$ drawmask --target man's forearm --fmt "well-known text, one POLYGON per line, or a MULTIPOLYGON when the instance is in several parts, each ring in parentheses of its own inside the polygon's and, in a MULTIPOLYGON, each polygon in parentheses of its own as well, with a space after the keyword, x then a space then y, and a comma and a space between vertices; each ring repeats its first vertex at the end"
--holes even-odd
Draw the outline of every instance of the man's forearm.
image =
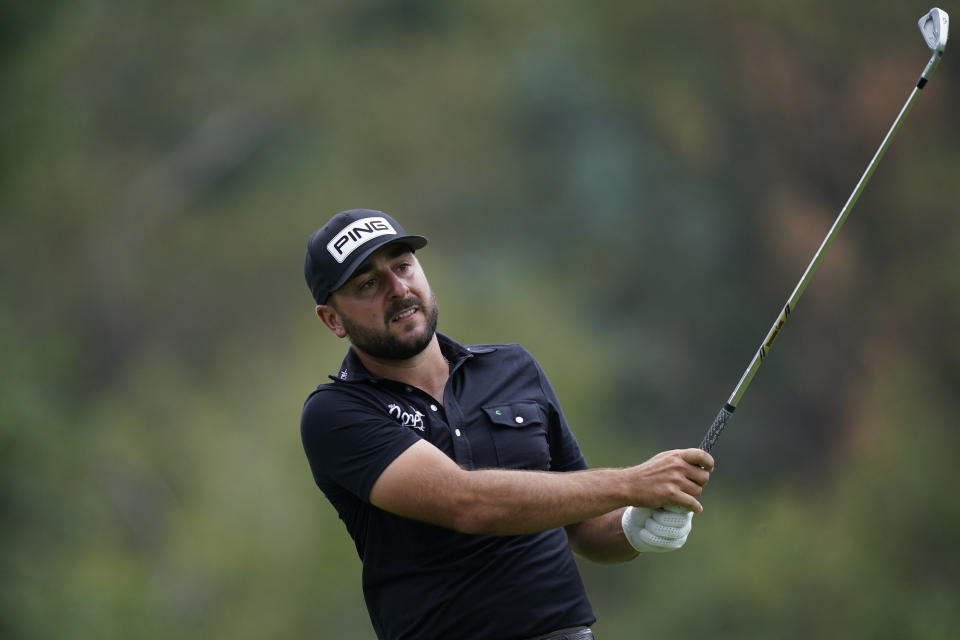
POLYGON ((454 511, 457 515, 456 529, 464 532, 500 535, 525 534, 573 524, 597 517, 629 504, 631 500, 628 484, 623 477, 623 469, 596 469, 564 473, 491 469, 487 470, 465 471, 460 475, 457 490, 458 504, 454 511))
POLYGON ((660 453, 640 465, 619 469, 596 469, 568 472, 551 472, 501 469, 465 470, 429 442, 421 441, 411 446, 383 471, 368 495, 372 504, 391 513, 468 533, 507 535, 530 533, 586 521, 628 505, 653 508, 673 504, 699 512, 703 508, 696 499, 709 476, 712 458, 698 448, 660 453))

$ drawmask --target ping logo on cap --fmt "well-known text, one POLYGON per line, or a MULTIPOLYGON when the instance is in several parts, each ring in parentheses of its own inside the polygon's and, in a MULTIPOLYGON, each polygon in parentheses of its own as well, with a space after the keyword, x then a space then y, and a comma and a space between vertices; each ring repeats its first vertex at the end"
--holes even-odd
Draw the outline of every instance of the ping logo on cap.
POLYGON ((367 217, 353 222, 347 226, 327 244, 327 250, 337 263, 342 263, 361 245, 374 238, 385 235, 397 235, 396 229, 383 217, 367 217))

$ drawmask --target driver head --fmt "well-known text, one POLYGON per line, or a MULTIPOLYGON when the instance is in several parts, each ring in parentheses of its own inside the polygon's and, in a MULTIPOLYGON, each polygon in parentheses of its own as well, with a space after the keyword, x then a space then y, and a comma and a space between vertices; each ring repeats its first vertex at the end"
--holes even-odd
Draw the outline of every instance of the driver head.
POLYGON ((919 20, 918 25, 929 48, 935 52, 942 54, 946 45, 948 37, 949 17, 946 12, 938 8, 933 8, 919 20))

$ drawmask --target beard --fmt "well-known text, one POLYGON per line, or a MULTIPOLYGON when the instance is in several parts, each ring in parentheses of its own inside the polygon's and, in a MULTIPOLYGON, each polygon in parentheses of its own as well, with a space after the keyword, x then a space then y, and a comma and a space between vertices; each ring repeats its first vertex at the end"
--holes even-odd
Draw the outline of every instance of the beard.
POLYGON ((438 322, 438 308, 435 296, 431 294, 430 304, 425 304, 419 297, 411 295, 391 305, 385 314, 385 325, 382 330, 359 326, 341 314, 340 320, 351 342, 356 348, 370 356, 382 360, 399 361, 408 359, 420 353, 429 345, 435 334, 438 322), (391 320, 395 315, 413 306, 417 306, 426 317, 426 325, 423 330, 409 335, 396 335, 390 332, 389 327, 391 320))

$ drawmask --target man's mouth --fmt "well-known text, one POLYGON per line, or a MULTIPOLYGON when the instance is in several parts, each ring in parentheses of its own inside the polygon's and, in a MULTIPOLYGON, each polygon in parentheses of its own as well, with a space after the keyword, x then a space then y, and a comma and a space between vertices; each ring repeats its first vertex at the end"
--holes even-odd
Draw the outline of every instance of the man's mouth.
POLYGON ((391 320, 393 322, 400 322, 414 315, 417 311, 417 307, 413 307, 405 310, 400 313, 396 314, 391 320))

